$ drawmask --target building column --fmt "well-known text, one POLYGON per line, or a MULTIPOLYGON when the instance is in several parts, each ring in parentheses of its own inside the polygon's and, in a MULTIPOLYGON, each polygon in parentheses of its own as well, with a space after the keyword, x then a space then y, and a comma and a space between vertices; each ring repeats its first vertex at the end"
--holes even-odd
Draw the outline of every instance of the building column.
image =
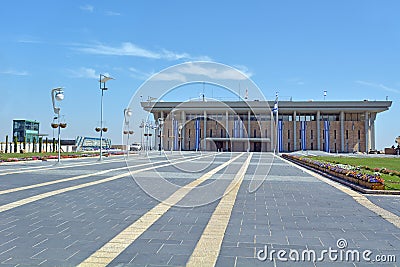
POLYGON ((369 112, 365 112, 365 152, 368 153, 370 146, 369 138, 370 134, 369 123, 369 112))
POLYGON ((206 151, 207 151, 207 140, 206 142, 207 134, 207 113, 204 109, 203 117, 204 115, 204 119, 203 136, 203 141, 204 139, 203 146, 203 150, 206 151))
POLYGON ((340 113, 340 128, 341 144, 341 152, 342 152, 346 151, 344 149, 344 113, 342 110, 340 113))
POLYGON ((297 137, 296 120, 297 113, 295 110, 293 113, 293 151, 296 151, 297 147, 297 137))
POLYGON ((320 111, 317 111, 317 116, 316 120, 317 126, 317 150, 321 151, 321 141, 320 126, 320 111))
POLYGON ((183 127, 182 128, 181 133, 181 137, 180 141, 181 145, 181 149, 184 150, 185 148, 185 135, 186 123, 185 125, 186 121, 186 116, 185 111, 181 111, 181 122, 183 127))
MULTIPOLYGON (((225 129, 226 131, 225 138, 229 138, 229 115, 228 111, 226 111, 225 116, 225 129)), ((226 141, 226 151, 228 151, 229 147, 229 141, 226 141)))
POLYGON ((271 152, 273 152, 276 145, 275 142, 275 136, 276 132, 273 130, 275 129, 274 124, 274 115, 273 111, 271 111, 270 120, 271 125, 270 126, 270 134, 271 138, 270 136, 271 144, 271 152))
MULTIPOLYGON (((163 150, 165 145, 165 137, 164 133, 164 126, 162 130, 163 130, 163 131, 159 132, 161 131, 158 132, 161 134, 161 150, 163 150)), ((165 112, 161 111, 161 117, 159 118, 162 118, 165 124, 164 116, 164 113, 165 112)), ((160 138, 159 139, 160 141, 160 138)))
MULTIPOLYGON (((248 138, 251 138, 251 113, 249 109, 248 114, 248 118, 247 133, 247 141, 248 139, 247 143, 248 145, 247 152, 250 152, 251 148, 250 150, 250 139, 248 138)), ((261 138, 262 134, 260 131, 261 136, 260 136, 261 138)))
POLYGON ((372 113, 371 116, 371 125, 370 123, 371 131, 371 148, 372 150, 376 150, 375 139, 375 125, 376 113, 372 113))

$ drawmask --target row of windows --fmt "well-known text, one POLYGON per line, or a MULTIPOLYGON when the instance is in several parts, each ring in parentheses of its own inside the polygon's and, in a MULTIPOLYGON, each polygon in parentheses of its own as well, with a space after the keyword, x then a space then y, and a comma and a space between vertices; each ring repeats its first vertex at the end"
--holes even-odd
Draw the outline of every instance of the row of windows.
MULTIPOLYGON (((347 121, 365 121, 365 113, 345 113, 344 120, 347 121)), ((320 121, 340 121, 340 114, 320 114, 320 121)), ((317 117, 315 114, 298 114, 295 119, 297 121, 316 121, 317 117)), ((250 117, 250 121, 267 121, 271 120, 271 116, 267 114, 255 114, 257 115, 252 114, 250 117)), ((248 114, 229 114, 229 120, 237 120, 248 121, 248 114)), ((225 114, 207 114, 207 120, 216 120, 221 121, 225 118, 225 114)), ((192 120, 198 118, 201 120, 204 120, 204 114, 186 114, 186 120, 192 120)), ((279 120, 284 121, 293 121, 293 115, 289 114, 279 114, 278 116, 279 120)))

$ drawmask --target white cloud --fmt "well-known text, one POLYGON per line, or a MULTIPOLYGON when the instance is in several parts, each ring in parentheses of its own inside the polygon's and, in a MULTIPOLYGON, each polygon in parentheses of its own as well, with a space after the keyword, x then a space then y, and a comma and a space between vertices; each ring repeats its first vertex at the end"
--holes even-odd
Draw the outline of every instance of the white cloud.
POLYGON ((187 53, 178 53, 164 49, 162 49, 159 51, 152 51, 138 46, 130 42, 125 42, 118 46, 110 46, 101 44, 87 45, 81 45, 81 47, 75 49, 82 52, 91 54, 95 54, 117 56, 133 56, 154 59, 179 60, 196 60, 205 59, 210 60, 210 58, 206 56, 198 56, 200 57, 192 56, 187 53))
POLYGON ((208 77, 212 79, 235 80, 243 80, 247 79, 247 77, 241 73, 233 69, 224 66, 220 68, 218 67, 207 67, 207 65, 204 67, 198 64, 184 64, 178 69, 181 73, 193 75, 197 75, 204 76, 208 77))
POLYGON ((147 79, 154 74, 153 72, 149 73, 137 70, 136 68, 131 67, 132 68, 129 68, 130 73, 131 71, 131 77, 142 80, 146 80, 147 79))
POLYGON ((200 80, 206 78, 218 82, 218 80, 244 80, 248 79, 245 73, 236 70, 227 66, 223 65, 212 64, 210 65, 205 62, 205 64, 193 64, 187 61, 187 63, 180 65, 164 71, 155 75, 152 79, 156 80, 167 81, 176 81, 185 82, 195 80, 200 80))
MULTIPOLYGON (((77 70, 68 70, 70 73, 71 77, 78 78, 82 78, 99 79, 99 74, 97 74, 95 70, 91 68, 82 67, 77 70)), ((111 76, 107 73, 101 73, 106 76, 111 76)))
POLYGON ((19 43, 36 44, 41 43, 41 41, 37 38, 32 36, 26 35, 22 35, 24 36, 20 36, 17 41, 19 43))
POLYGON ((7 69, 9 70, 0 71, 0 74, 11 75, 22 76, 26 76, 31 75, 26 71, 19 71, 11 69, 7 69))
POLYGON ((380 89, 385 91, 395 93, 400 94, 400 90, 394 88, 388 87, 382 84, 368 82, 366 81, 357 80, 356 83, 367 86, 380 89))
POLYGON ((86 5, 78 7, 82 10, 90 12, 93 12, 94 10, 94 6, 90 5, 86 5))
POLYGON ((178 72, 169 72, 171 73, 165 72, 161 72, 163 73, 159 73, 154 76, 154 80, 163 81, 175 81, 186 82, 187 80, 185 75, 178 72))
POLYGON ((104 13, 108 16, 119 16, 122 14, 120 13, 111 11, 107 11, 104 13))
POLYGON ((234 67, 250 78, 251 77, 254 75, 249 69, 247 66, 243 65, 234 65, 234 67))

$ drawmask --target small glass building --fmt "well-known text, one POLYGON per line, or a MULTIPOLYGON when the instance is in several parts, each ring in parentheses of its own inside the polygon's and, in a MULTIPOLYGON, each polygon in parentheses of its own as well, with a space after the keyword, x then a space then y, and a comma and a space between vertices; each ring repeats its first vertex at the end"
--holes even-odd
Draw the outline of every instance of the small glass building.
POLYGON ((35 121, 25 120, 13 120, 13 136, 17 137, 18 142, 23 142, 25 137, 26 137, 26 142, 33 142, 34 137, 37 143, 38 142, 39 136, 39 122, 35 121))

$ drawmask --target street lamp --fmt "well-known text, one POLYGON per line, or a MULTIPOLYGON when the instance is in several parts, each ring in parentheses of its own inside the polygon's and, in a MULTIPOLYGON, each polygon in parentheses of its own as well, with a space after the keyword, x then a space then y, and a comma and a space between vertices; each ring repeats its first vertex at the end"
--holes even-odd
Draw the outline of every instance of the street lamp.
POLYGON ((100 127, 97 127, 95 130, 98 132, 100 132, 100 156, 99 161, 103 160, 102 159, 102 144, 103 132, 107 132, 108 129, 105 127, 103 127, 103 99, 104 91, 109 89, 106 86, 106 82, 110 80, 115 79, 110 77, 100 74, 100 79, 99 79, 101 94, 101 114, 100 127))
POLYGON ((181 136, 182 132, 183 126, 181 123, 178 128, 179 138, 179 151, 183 150, 182 149, 182 134, 181 136))
POLYGON ((164 122, 163 118, 158 118, 159 133, 159 137, 160 143, 159 141, 159 146, 160 156, 162 153, 162 147, 163 149, 162 142, 162 138, 163 128, 164 122))
POLYGON ((125 125, 126 129, 122 133, 127 135, 126 152, 128 158, 129 152, 129 135, 134 133, 134 131, 130 130, 129 127, 129 118, 131 117, 132 113, 132 112, 131 108, 126 108, 125 110, 124 108, 124 113, 125 125))
POLYGON ((67 124, 64 122, 60 122, 60 107, 56 107, 56 101, 62 101, 64 98, 64 93, 63 88, 59 87, 51 90, 51 95, 54 113, 58 116, 53 118, 53 122, 51 125, 53 129, 58 128, 58 159, 56 164, 60 164, 61 152, 61 143, 60 134, 61 128, 66 128, 67 124), (54 120, 57 119, 57 121, 54 120))

